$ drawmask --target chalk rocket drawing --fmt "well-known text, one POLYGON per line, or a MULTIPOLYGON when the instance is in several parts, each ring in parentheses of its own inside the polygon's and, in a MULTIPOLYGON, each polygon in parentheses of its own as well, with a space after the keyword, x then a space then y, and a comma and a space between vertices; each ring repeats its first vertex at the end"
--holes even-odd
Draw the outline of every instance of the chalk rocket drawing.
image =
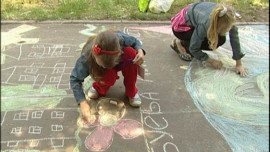
POLYGON ((228 143, 233 151, 238 152, 246 151, 253 152, 264 152, 269 150, 269 31, 265 31, 266 27, 264 26, 244 26, 239 28, 240 41, 242 42, 242 50, 246 52, 246 56, 242 59, 244 66, 248 69, 249 75, 247 78, 242 78, 234 72, 236 62, 231 59, 232 53, 228 41, 224 47, 218 48, 216 53, 207 52, 210 56, 220 58, 224 66, 221 70, 215 70, 202 64, 195 59, 191 62, 185 78, 185 82, 188 90, 194 100, 195 104, 217 131, 221 133, 228 143))
MULTIPOLYGON (((90 24, 86 24, 83 26, 87 27, 87 28, 80 31, 79 32, 80 34, 85 35, 89 37, 91 36, 95 36, 98 32, 101 32, 106 30, 106 27, 102 25, 99 29, 97 26, 90 24)), ((83 47, 85 44, 85 42, 84 42, 80 44, 79 45, 79 49, 75 50, 77 51, 81 51, 83 47)))
POLYGON ((95 122, 91 124, 89 122, 88 124, 84 122, 85 121, 80 118, 78 120, 78 126, 86 128, 92 127, 96 127, 95 130, 89 133, 85 140, 85 145, 89 150, 94 151, 104 151, 108 149, 112 143, 113 141, 114 133, 116 133, 120 135, 124 139, 132 139, 142 135, 143 134, 143 130, 142 125, 140 122, 134 120, 128 119, 122 119, 125 113, 126 109, 123 101, 120 101, 116 99, 102 98, 101 98, 98 103, 96 107, 96 111, 98 112, 97 118, 95 122))

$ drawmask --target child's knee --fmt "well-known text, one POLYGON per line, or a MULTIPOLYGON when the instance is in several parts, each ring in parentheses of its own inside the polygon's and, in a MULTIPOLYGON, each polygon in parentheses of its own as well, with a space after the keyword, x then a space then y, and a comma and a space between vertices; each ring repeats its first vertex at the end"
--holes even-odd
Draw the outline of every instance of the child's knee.
POLYGON ((127 59, 134 59, 137 53, 137 52, 134 48, 130 47, 125 47, 124 50, 124 58, 127 59))

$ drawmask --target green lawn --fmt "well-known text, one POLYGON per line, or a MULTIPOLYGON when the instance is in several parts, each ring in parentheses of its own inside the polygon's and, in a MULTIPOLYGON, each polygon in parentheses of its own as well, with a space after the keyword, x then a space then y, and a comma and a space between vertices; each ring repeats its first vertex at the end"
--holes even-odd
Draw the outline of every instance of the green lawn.
MULTIPOLYGON (((39 21, 44 20, 64 20, 68 19, 85 20, 123 20, 168 20, 186 5, 186 4, 199 1, 193 0, 174 0, 173 4, 168 12, 164 13, 155 14, 150 12, 140 12, 138 8, 139 0, 1 0, 1 16, 2 20, 35 20, 39 21)), ((225 0, 221 1, 217 0, 209 0, 215 2, 220 2, 232 5, 242 14, 252 14, 257 12, 253 10, 260 10, 263 8, 269 8, 269 0, 225 0)))

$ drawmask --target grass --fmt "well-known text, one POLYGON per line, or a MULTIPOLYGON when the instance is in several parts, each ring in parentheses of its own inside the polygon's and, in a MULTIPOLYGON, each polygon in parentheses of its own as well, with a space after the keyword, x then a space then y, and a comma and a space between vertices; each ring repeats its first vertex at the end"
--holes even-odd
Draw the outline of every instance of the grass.
MULTIPOLYGON (((193 2, 197 2, 199 0, 174 0, 174 1, 169 11, 165 13, 161 13, 157 14, 149 12, 140 12, 138 8, 138 4, 139 0, 1 0, 1 16, 2 20, 36 20, 38 21, 51 19, 50 20, 80 19, 87 20, 128 20, 168 20, 174 15, 180 11, 185 5, 193 2)), ((269 8, 269 1, 267 0, 209 0, 215 2, 220 2, 232 5, 241 13, 254 15, 251 13, 255 13, 257 9, 261 10, 261 8, 269 8)))

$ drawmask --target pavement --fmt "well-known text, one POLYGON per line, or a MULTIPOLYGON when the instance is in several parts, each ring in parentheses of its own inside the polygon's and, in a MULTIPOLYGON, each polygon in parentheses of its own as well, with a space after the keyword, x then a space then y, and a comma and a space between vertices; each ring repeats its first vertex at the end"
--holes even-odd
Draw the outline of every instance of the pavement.
MULTIPOLYGON (((218 72, 196 60, 190 62, 182 61, 170 47, 173 37, 169 23, 159 23, 155 24, 147 23, 130 24, 126 23, 65 23, 51 23, 13 23, 1 25, 1 146, 1 151, 53 151, 57 152, 68 151, 84 152, 91 151, 126 152, 227 152, 236 151, 263 151, 269 148, 269 131, 265 127, 269 128, 269 110, 264 108, 269 104, 269 93, 265 90, 269 89, 269 59, 269 34, 268 25, 249 25, 241 27, 241 31, 245 34, 243 42, 245 51, 251 48, 256 51, 246 56, 245 64, 250 65, 250 56, 257 56, 260 60, 252 60, 253 66, 249 66, 250 75, 247 79, 241 78, 231 70, 231 60, 222 58, 227 68, 218 72), (141 41, 146 52, 145 61, 143 66, 145 70, 145 79, 138 77, 137 85, 142 99, 142 106, 138 108, 133 108, 128 104, 127 99, 124 95, 124 87, 122 81, 122 76, 119 72, 120 78, 110 90, 106 98, 89 102, 94 111, 96 116, 101 116, 97 122, 84 126, 80 124, 80 113, 69 85, 69 75, 77 59, 80 55, 80 51, 88 37, 106 29, 113 29, 120 30, 135 37, 141 41), (237 102, 237 110, 231 101, 242 101, 244 97, 253 101, 251 104, 262 109, 251 109, 241 102, 237 102), (255 129, 246 131, 255 132, 252 140, 242 143, 241 141, 251 137, 244 134, 245 128, 254 127, 260 128, 261 132, 255 129), (256 123, 248 121, 245 116, 252 116, 252 120, 257 119, 256 123), (234 91, 243 92, 240 96, 234 96, 234 91), (251 87, 256 81, 257 77, 258 87, 251 87), (239 86, 226 85, 230 82, 239 86), (237 122, 236 126, 232 121, 237 122)), ((85 88, 89 87, 92 79, 86 79, 85 88)), ((222 50, 227 51, 229 46, 227 41, 222 50)), ((219 55, 224 57, 224 53, 219 55)))

